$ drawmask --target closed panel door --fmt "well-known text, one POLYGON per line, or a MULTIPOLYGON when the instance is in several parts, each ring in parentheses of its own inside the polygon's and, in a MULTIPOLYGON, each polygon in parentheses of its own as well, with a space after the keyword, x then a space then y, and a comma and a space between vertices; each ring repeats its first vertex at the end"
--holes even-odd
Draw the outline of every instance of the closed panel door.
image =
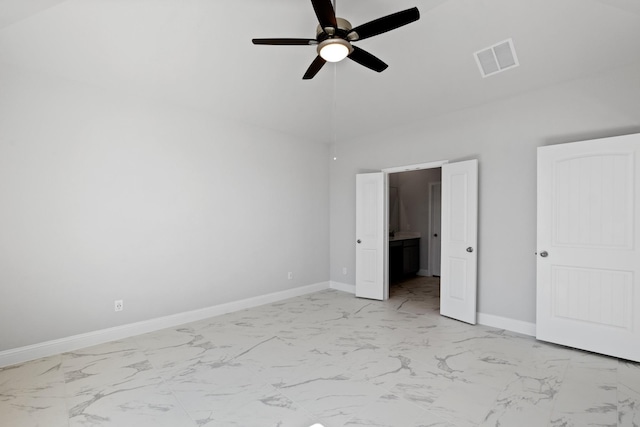
POLYGON ((638 158, 640 147, 640 135, 625 136, 538 148, 538 243, 537 272, 537 338, 599 353, 640 361, 640 261, 638 221, 640 210, 640 172, 638 158))

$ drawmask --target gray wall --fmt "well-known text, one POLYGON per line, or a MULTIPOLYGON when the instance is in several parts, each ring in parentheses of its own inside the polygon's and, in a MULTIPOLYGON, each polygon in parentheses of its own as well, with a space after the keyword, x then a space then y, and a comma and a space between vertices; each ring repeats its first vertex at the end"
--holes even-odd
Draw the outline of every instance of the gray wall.
POLYGON ((340 144, 337 159, 327 167, 328 147, 306 143, 265 129, 216 120, 203 113, 119 94, 102 92, 80 84, 15 73, 2 66, 0 72, 0 201, 0 351, 12 348, 325 281, 354 283, 355 174, 389 167, 446 159, 451 160, 480 159, 479 312, 526 321, 535 321, 535 236, 536 146, 640 132, 640 66, 632 66, 488 105, 466 110, 340 144), (125 299, 125 312, 113 312, 113 299, 125 299), (294 271, 295 280, 286 281, 286 271, 294 271))
POLYGON ((631 133, 640 132, 640 65, 633 65, 606 74, 578 80, 491 104, 461 111, 353 140, 338 146, 338 161, 331 162, 331 279, 339 282, 354 284, 355 253, 354 248, 355 222, 355 174, 391 167, 441 160, 454 161, 479 158, 479 283, 478 310, 483 313, 529 322, 535 322, 536 180, 536 147, 553 144, 631 133), (342 267, 347 267, 348 275, 342 275, 342 267))
POLYGON ((216 121, 205 114, 121 94, 106 93, 80 84, 13 72, 1 66, 0 131, 0 351, 77 334, 328 281, 328 146, 298 141, 286 135, 229 122, 216 121), (114 299, 124 299, 124 312, 114 313, 114 299), (294 272, 294 280, 287 280, 287 271, 294 272))

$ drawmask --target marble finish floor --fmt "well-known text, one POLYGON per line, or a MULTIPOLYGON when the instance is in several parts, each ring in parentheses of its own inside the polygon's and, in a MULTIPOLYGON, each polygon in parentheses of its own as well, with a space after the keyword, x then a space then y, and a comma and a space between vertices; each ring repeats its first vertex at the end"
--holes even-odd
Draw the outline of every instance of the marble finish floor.
POLYGON ((438 284, 431 278, 418 278, 392 286, 390 300, 383 302, 358 299, 351 294, 328 290, 165 330, 0 369, 0 426, 15 427, 132 427, 159 426, 176 427, 253 426, 307 427, 318 422, 327 427, 359 426, 422 427, 514 426, 519 427, 640 426, 640 365, 629 362, 539 342, 533 338, 483 326, 471 326, 439 316, 438 284))

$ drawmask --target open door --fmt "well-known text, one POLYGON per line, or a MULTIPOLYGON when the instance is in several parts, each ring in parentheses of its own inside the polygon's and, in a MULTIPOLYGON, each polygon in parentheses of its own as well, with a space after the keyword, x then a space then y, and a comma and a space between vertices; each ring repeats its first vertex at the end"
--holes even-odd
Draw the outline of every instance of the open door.
POLYGON ((441 280, 440 313, 445 316, 453 318, 471 324, 476 324, 477 310, 476 306, 477 284, 477 222, 478 200, 478 163, 476 159, 467 161, 442 165, 442 188, 441 247, 441 280))
POLYGON ((640 360, 640 134, 543 147, 538 148, 537 311, 536 333, 538 339, 636 361, 640 360))
POLYGON ((442 213, 441 202, 441 182, 436 183, 432 183, 430 189, 430 208, 431 212, 430 217, 430 222, 429 251, 428 270, 432 276, 441 276, 440 267, 441 269, 441 217, 442 213))
POLYGON ((385 218, 385 177, 383 172, 377 173, 357 174, 356 179, 356 297, 380 300, 388 299, 388 288, 385 284, 385 218))

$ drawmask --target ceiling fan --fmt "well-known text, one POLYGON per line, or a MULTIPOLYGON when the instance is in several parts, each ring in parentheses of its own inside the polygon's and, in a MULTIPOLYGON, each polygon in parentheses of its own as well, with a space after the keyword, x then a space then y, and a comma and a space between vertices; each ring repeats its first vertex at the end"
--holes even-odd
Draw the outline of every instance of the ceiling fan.
POLYGON ((384 71, 388 65, 373 55, 362 49, 352 45, 353 42, 381 34, 408 24, 419 19, 419 12, 416 7, 385 16, 353 28, 350 22, 344 19, 336 17, 331 0, 311 0, 319 23, 315 39, 293 38, 261 38, 252 40, 253 44, 260 45, 317 45, 317 51, 318 55, 304 74, 303 79, 312 79, 327 62, 338 62, 347 57, 352 60, 368 68, 378 72, 384 71))

